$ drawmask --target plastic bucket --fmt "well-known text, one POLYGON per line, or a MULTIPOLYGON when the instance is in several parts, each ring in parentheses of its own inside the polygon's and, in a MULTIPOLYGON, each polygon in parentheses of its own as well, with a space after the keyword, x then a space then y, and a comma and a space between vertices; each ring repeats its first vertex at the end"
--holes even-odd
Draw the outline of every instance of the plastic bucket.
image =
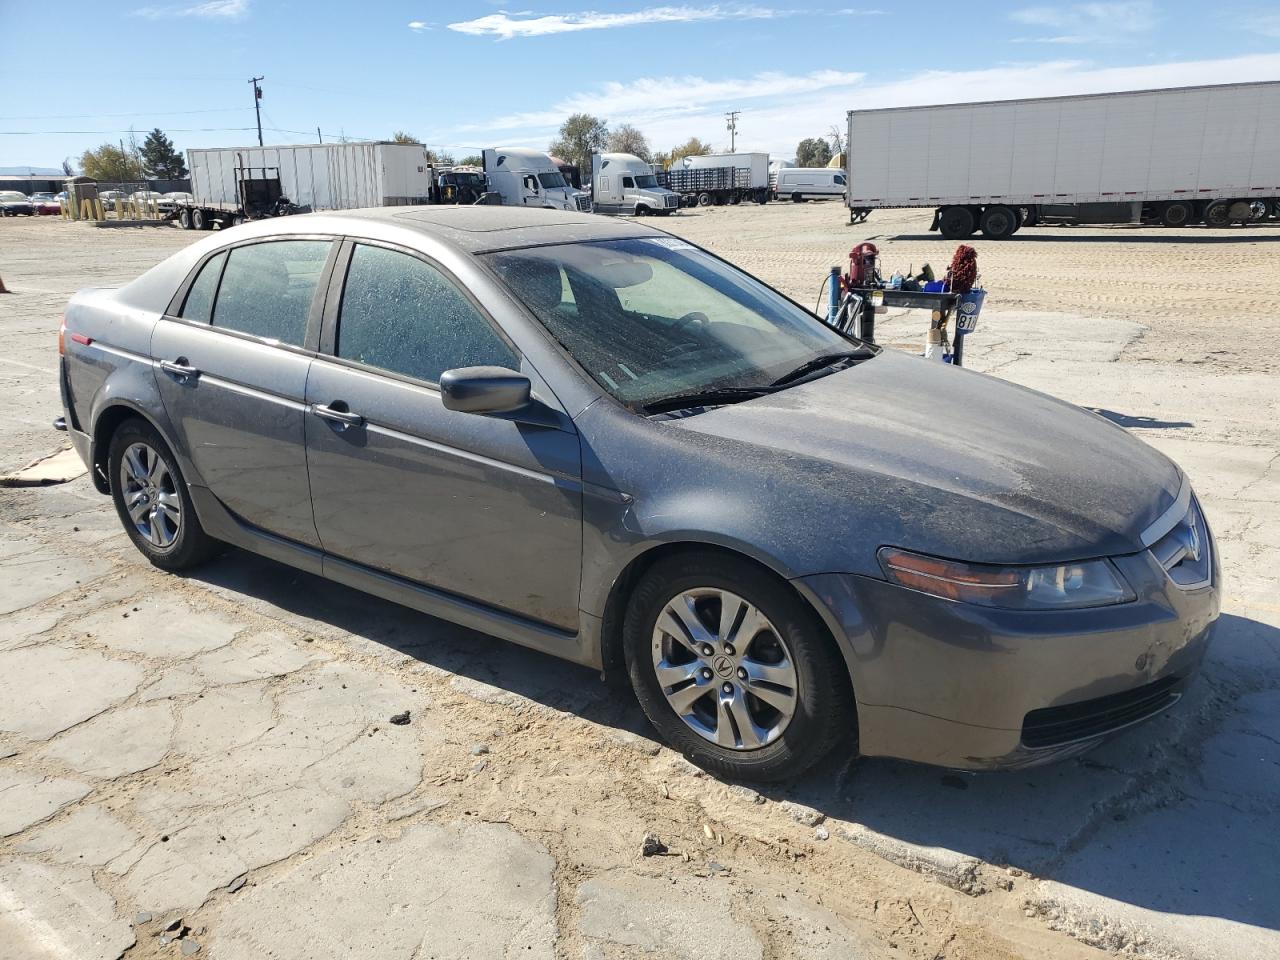
POLYGON ((956 329, 958 334, 968 334, 974 330, 985 299, 985 290, 975 288, 960 295, 957 306, 957 320, 956 329))

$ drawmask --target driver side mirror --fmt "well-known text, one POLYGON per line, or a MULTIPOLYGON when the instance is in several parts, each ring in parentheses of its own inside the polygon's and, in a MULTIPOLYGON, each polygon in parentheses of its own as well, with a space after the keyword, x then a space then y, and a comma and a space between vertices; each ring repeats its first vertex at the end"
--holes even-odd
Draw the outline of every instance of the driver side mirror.
POLYGON ((531 381, 527 376, 506 368, 491 366, 475 366, 448 370, 441 374, 439 382, 443 403, 446 409, 462 412, 481 414, 500 414, 513 412, 529 405, 531 401, 531 381))

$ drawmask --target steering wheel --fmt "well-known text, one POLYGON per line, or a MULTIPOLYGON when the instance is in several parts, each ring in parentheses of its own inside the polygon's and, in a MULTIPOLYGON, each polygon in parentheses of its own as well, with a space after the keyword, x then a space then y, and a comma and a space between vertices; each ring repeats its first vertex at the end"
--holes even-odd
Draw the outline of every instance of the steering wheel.
POLYGON ((695 322, 705 326, 710 322, 706 314, 700 311, 691 311, 677 320, 673 328, 673 332, 680 332, 695 322))

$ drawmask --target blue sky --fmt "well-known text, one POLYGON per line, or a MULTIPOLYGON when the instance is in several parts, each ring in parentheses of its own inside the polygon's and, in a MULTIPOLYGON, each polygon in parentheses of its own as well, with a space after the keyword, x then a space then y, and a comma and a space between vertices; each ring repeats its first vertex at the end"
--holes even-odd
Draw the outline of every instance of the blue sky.
POLYGON ((148 0, 120 3, 63 0, 50 8, 20 0, 0 0, 5 49, 0 74, 0 165, 54 166, 92 146, 160 126, 183 148, 251 143, 255 138, 250 76, 261 74, 266 142, 314 142, 316 125, 330 138, 385 138, 399 128, 460 155, 483 146, 546 146, 564 116, 579 109, 640 127, 657 149, 695 136, 727 149, 724 111, 740 109, 738 146, 790 157, 800 137, 826 134, 850 108, 1004 98, 1280 78, 1280 9, 1275 0, 1128 0, 1070 3, 917 0, 909 5, 835 0, 828 4, 610 2, 606 0, 339 3, 323 0, 148 0))

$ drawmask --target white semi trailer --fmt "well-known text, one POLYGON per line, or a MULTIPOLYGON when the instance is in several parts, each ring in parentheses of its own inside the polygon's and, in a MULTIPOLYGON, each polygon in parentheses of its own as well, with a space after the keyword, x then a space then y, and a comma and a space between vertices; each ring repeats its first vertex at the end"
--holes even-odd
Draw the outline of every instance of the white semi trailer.
POLYGON ((558 165, 545 153, 533 149, 501 147, 484 149, 482 153, 483 165, 489 191, 501 195, 502 205, 526 206, 585 212, 591 212, 591 199, 588 194, 571 186, 566 180, 558 165))
POLYGON ((423 145, 373 142, 192 149, 188 151, 193 200, 178 206, 176 215, 181 226, 188 229, 210 229, 216 223, 228 226, 249 219, 308 210, 331 210, 429 203, 433 198, 433 169, 423 145))
POLYGON ((1152 222, 1177 227, 1200 221, 1216 227, 1280 215, 1280 81, 1271 81, 1008 101, 848 111, 847 200, 852 215, 879 208, 934 207, 934 225, 947 239, 964 239, 978 230, 991 239, 1009 238, 1025 222, 1152 222))

